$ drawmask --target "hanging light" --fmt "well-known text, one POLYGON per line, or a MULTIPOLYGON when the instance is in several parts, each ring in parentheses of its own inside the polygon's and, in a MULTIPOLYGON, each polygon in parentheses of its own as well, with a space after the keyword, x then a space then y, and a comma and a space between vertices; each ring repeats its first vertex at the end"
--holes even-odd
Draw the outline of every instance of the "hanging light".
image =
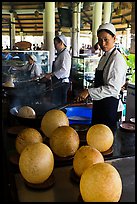
POLYGON ((37 30, 37 24, 35 24, 34 29, 37 30))
POLYGON ((121 19, 121 23, 124 24, 126 23, 126 20, 123 16, 121 19))
POLYGON ((121 2, 120 2, 118 7, 116 8, 115 13, 117 15, 122 15, 122 6, 121 2))
POLYGON ((125 23, 129 24, 129 21, 123 16, 121 19, 121 23, 125 23))
POLYGON ((37 17, 39 16, 39 12, 36 10, 34 13, 36 18, 37 17))
POLYGON ((117 7, 116 12, 115 11, 116 15, 121 15, 122 14, 122 10, 121 7, 117 7))
POLYGON ((18 17, 17 14, 17 12, 15 11, 13 11, 13 15, 16 19, 18 17))
POLYGON ((83 5, 83 9, 86 10, 90 10, 92 6, 93 7, 95 3, 96 2, 84 2, 83 5))
MULTIPOLYGON (((39 12, 37 10, 34 12, 36 19, 39 15, 39 12)), ((37 30, 37 26, 36 21, 35 19, 35 24, 34 29, 37 30)))

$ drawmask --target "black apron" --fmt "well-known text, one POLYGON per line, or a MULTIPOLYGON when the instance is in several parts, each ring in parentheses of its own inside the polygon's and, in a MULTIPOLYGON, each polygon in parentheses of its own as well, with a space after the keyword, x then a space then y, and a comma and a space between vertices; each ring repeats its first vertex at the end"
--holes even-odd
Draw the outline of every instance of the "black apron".
POLYGON ((53 60, 52 67, 52 72, 57 71, 56 69, 55 71, 54 64, 58 57, 66 48, 65 48, 58 53, 57 52, 57 57, 56 57, 54 62, 53 60))
POLYGON ((29 79, 31 78, 31 72, 33 68, 34 64, 33 64, 31 68, 28 67, 31 65, 26 65, 28 66, 27 70, 28 69, 26 72, 26 76, 28 80, 29 79))
MULTIPOLYGON (((117 126, 117 111, 119 99, 116 99, 116 98, 112 96, 113 97, 107 97, 100 100, 94 100, 93 103, 93 110, 92 121, 92 125, 97 124, 104 124, 111 128, 114 134, 117 126)), ((105 67, 114 51, 117 49, 115 48, 114 48, 106 62, 103 68, 103 70, 96 70, 95 75, 95 88, 97 88, 104 85, 103 76, 103 72, 105 67)))

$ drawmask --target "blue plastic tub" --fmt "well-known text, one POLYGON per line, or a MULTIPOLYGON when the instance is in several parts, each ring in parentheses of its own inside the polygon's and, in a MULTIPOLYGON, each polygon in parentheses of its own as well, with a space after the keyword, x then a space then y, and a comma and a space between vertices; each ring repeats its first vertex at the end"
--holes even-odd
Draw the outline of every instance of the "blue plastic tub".
POLYGON ((66 109, 66 114, 69 120, 69 124, 71 125, 72 124, 85 124, 90 125, 92 121, 92 108, 87 107, 83 107, 75 106, 77 107, 73 106, 68 107, 64 108, 66 109))

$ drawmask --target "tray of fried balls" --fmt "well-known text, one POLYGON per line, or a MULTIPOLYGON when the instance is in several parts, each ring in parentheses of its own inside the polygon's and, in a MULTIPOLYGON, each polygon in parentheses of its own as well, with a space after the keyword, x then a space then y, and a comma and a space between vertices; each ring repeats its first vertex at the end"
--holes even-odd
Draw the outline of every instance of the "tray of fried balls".
POLYGON ((120 200, 122 193, 122 180, 120 175, 117 169, 109 162, 105 161, 105 153, 111 149, 114 141, 114 136, 112 132, 109 127, 103 124, 97 124, 90 127, 87 132, 86 137, 87 144, 79 147, 75 153, 73 160, 72 168, 70 171, 70 181, 78 185, 80 193, 77 199, 78 202, 117 202, 120 200))
POLYGON ((15 151, 14 151, 9 155, 9 159, 12 164, 14 164, 18 166, 21 177, 26 186, 31 188, 38 189, 46 189, 52 187, 55 182, 54 173, 53 171, 54 167, 54 158, 53 154, 51 150, 47 145, 43 143, 43 138, 41 134, 37 129, 29 127, 27 127, 19 131, 15 140, 15 151))
POLYGON ((37 142, 39 143, 34 143, 26 146, 22 152, 19 159, 19 169, 24 182, 27 187, 35 189, 47 189, 53 186, 55 182, 54 171, 54 157, 52 152, 50 148, 45 144, 41 142, 37 142))
POLYGON ((40 131, 32 127, 28 127, 19 132, 16 139, 15 143, 16 151, 19 156, 18 163, 19 169, 24 182, 27 186, 32 188, 39 189, 51 187, 55 181, 53 168, 57 165, 64 165, 61 163, 72 160, 73 157, 76 151, 79 147, 80 140, 77 132, 73 128, 69 126, 69 121, 66 115, 63 111, 57 109, 53 109, 47 112, 46 112, 41 121, 40 131), (44 136, 49 137, 49 144, 44 144, 44 136))
POLYGON ((83 172, 88 166, 95 163, 104 161, 104 160, 108 155, 112 154, 113 150, 114 135, 109 127, 103 124, 95 124, 97 125, 90 126, 86 133, 85 140, 86 138, 86 144, 79 147, 74 156, 73 161, 73 167, 71 171, 71 178, 72 180, 77 182, 78 183, 83 172))
POLYGON ((77 149, 79 148, 80 140, 79 136, 76 130, 69 125, 69 120, 65 113, 62 110, 58 109, 52 109, 45 113, 45 114, 42 119, 41 124, 41 130, 46 137, 47 138, 46 141, 49 146, 51 149, 54 155, 55 163, 56 166, 60 166, 71 163, 74 155, 77 149))

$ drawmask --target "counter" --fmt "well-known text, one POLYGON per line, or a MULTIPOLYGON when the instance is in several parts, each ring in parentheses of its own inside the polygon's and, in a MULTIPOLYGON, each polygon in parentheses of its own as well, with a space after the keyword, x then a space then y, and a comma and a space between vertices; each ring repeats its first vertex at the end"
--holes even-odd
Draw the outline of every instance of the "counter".
MULTIPOLYGON (((71 175, 72 166, 68 166, 60 167, 54 169, 53 173, 55 178, 55 182, 51 188, 46 190, 37 190, 26 187, 26 186, 20 174, 15 174, 15 180, 17 188, 17 192, 19 200, 19 202, 78 202, 79 200, 80 193, 79 188, 79 184, 72 180, 71 175)), ((127 157, 123 158, 120 158, 112 160, 111 163, 118 171, 119 172, 122 179, 122 183, 123 187, 120 202, 135 202, 135 157, 127 157)), ((105 162, 110 162, 110 160, 109 160, 105 162)))
MULTIPOLYGON (((3 108, 2 132, 3 155, 2 156, 3 184, 3 188, 4 194, 3 192, 4 201, 8 201, 31 202, 79 202, 78 198, 80 194, 79 191, 79 185, 70 179, 70 173, 72 169, 72 159, 65 162, 61 162, 55 161, 55 167, 53 173, 55 179, 55 183, 50 189, 40 190, 32 189, 27 187, 22 179, 17 165, 15 165, 9 160, 9 156, 12 151, 15 151, 15 136, 8 133, 8 129, 9 125, 14 125, 14 120, 11 121, 10 115, 3 108)), ((104 157, 106 161, 112 162, 113 165, 117 168, 119 172, 122 177, 123 185, 123 190, 120 202, 135 202, 135 131, 125 131, 119 127, 119 123, 115 136, 114 134, 113 153, 104 157)))

